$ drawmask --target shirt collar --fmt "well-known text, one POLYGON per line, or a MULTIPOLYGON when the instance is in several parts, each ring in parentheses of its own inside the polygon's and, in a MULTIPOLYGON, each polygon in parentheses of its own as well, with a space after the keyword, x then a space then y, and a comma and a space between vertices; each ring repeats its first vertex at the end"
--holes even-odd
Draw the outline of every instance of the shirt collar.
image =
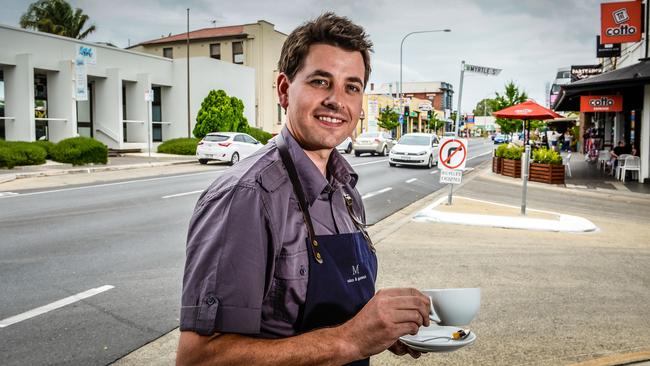
MULTIPOLYGON (((285 126, 282 130, 281 133, 285 140, 292 158, 307 200, 309 205, 312 205, 322 192, 327 189, 330 184, 307 155, 285 126)), ((328 174, 331 178, 331 185, 334 190, 348 184, 354 188, 358 180, 358 176, 349 164, 335 148, 330 155, 327 165, 327 170, 328 174)))

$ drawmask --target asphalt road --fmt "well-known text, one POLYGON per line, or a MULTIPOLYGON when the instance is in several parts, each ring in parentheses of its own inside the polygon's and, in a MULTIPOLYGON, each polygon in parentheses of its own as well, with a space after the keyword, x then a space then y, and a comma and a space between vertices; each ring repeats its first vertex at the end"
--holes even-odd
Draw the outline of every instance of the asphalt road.
MULTIPOLYGON (((3 365, 51 365, 55 364, 98 365, 107 364, 177 327, 186 230, 198 194, 226 168, 220 165, 208 165, 205 171, 194 173, 40 191, 15 191, 19 195, 0 197, 0 353, 3 365)), ((363 196, 369 222, 374 223, 442 187, 438 182, 438 169, 389 167, 386 157, 355 156, 345 155, 360 176, 358 188, 363 196)), ((470 140, 468 167, 475 166, 488 159, 493 146, 490 141, 470 140)))

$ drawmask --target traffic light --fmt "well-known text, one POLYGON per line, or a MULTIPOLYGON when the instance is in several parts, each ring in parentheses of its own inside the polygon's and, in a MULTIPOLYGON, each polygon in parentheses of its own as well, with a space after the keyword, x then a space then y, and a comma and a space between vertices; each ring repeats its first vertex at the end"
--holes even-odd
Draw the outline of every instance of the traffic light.
POLYGON ((405 117, 409 117, 410 113, 410 107, 408 106, 404 106, 404 113, 403 113, 405 117))
POLYGON ((431 120, 432 118, 432 111, 430 110, 428 111, 427 112, 427 120, 431 120))

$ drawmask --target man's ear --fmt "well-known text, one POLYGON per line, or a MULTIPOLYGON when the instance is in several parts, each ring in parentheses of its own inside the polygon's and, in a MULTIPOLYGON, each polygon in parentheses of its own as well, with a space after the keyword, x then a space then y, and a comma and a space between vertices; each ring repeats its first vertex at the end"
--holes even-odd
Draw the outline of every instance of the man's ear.
POLYGON ((284 73, 280 73, 277 78, 276 84, 277 86, 277 91, 280 104, 282 108, 286 110, 288 106, 288 91, 290 83, 288 76, 284 73))

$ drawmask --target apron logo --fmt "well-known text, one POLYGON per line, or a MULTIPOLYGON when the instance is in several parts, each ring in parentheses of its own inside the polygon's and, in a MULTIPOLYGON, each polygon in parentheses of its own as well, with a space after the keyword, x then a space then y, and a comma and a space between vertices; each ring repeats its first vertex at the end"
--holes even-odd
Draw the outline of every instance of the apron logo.
POLYGON ((352 275, 358 275, 359 273, 359 265, 357 264, 358 265, 353 265, 352 268, 352 275))

